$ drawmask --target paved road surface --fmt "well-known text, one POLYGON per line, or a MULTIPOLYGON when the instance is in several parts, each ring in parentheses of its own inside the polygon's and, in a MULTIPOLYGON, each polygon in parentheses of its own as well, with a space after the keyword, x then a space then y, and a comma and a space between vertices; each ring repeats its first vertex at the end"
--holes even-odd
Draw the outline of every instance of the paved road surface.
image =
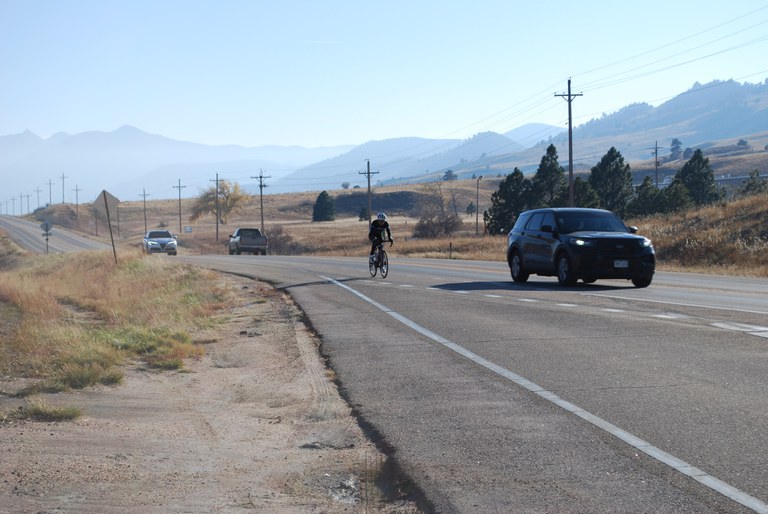
POLYGON ((369 278, 364 259, 230 256, 206 256, 185 260, 270 281, 292 293, 323 340, 323 348, 349 399, 364 419, 394 448, 398 460, 440 512, 730 512, 747 511, 768 512, 768 373, 768 281, 660 272, 651 287, 637 290, 624 281, 599 281, 593 285, 562 289, 554 279, 533 277, 527 285, 512 285, 504 263, 392 258, 389 278, 369 278))
POLYGON ((21 246, 37 253, 46 253, 46 244, 48 253, 58 253, 98 249, 107 249, 111 247, 95 240, 89 239, 53 225, 47 243, 40 224, 12 216, 0 215, 0 229, 4 230, 21 246))

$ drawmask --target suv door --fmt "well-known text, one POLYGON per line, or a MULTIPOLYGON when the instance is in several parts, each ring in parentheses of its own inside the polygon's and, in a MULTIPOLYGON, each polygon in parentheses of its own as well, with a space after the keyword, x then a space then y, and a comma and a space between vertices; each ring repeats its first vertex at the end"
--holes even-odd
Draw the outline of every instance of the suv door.
POLYGON ((554 214, 551 212, 545 212, 539 230, 537 240, 537 248, 540 256, 542 268, 554 272, 555 268, 555 254, 558 248, 559 239, 556 236, 558 232, 554 214))
POLYGON ((538 271, 545 265, 544 260, 544 252, 541 243, 541 237, 540 233, 545 213, 541 212, 534 212, 521 232, 520 246, 525 266, 528 271, 538 271))

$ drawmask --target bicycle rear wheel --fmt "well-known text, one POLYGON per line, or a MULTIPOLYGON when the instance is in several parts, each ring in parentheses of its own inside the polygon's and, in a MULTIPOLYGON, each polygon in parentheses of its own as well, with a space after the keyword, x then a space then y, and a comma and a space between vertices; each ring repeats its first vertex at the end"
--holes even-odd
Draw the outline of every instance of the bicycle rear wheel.
POLYGON ((378 255, 374 255, 373 259, 372 260, 369 256, 369 270, 371 277, 375 277, 377 270, 378 255))
POLYGON ((383 249, 381 255, 380 269, 381 277, 385 279, 388 274, 388 258, 387 254, 383 249))

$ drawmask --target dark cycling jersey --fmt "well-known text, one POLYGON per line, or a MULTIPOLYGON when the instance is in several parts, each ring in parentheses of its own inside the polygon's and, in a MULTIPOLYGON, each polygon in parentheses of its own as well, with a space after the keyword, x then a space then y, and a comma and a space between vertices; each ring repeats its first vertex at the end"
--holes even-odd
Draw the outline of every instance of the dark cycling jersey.
POLYGON ((391 233, 388 222, 384 220, 377 219, 371 222, 369 233, 369 238, 372 242, 375 239, 384 240, 383 234, 386 232, 387 235, 386 240, 391 239, 391 233))

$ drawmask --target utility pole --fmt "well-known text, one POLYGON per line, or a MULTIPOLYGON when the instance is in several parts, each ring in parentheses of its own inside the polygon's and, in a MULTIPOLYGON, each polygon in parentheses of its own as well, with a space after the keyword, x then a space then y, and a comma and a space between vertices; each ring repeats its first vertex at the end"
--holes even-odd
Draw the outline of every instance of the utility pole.
POLYGON ((15 197, 11 197, 12 207, 12 215, 16 216, 15 215, 15 197))
POLYGON ((215 209, 216 225, 216 229, 215 233, 217 243, 219 240, 219 221, 220 217, 219 202, 219 184, 220 180, 217 172, 215 180, 215 209))
POLYGON ((30 196, 29 194, 25 195, 25 196, 27 200, 27 213, 31 212, 30 211, 29 200, 30 196))
POLYGON ((572 125, 572 102, 575 97, 582 96, 584 95, 582 93, 574 94, 571 93, 571 79, 568 79, 568 90, 567 94, 555 94, 555 96, 565 98, 568 103, 568 127, 569 149, 569 206, 573 207, 575 202, 574 197, 573 161, 572 125))
POLYGON ((75 192, 76 196, 76 218, 79 219, 79 196, 78 194, 82 189, 78 187, 77 183, 76 186, 73 190, 75 192))
POLYGON ((61 177, 62 181, 62 203, 65 203, 65 192, 64 194, 65 188, 65 179, 70 177, 64 177, 66 176, 62 173, 61 177))
POLYGON ((655 181, 657 190, 659 186, 659 171, 658 148, 658 141, 656 140, 654 147, 650 148, 654 157, 655 171, 655 181))
POLYGON ((479 187, 480 181, 484 178, 483 175, 481 175, 477 177, 476 200, 475 211, 476 209, 476 237, 480 236, 479 235, 479 187))
POLYGON ((23 194, 21 193, 19 194, 20 206, 20 210, 19 214, 22 215, 23 213, 23 194))
POLYGON ((35 191, 37 194, 37 207, 39 210, 40 206, 40 192, 42 191, 39 187, 36 187, 35 191))
POLYGON ((367 165, 367 172, 359 172, 359 174, 367 176, 368 192, 368 222, 370 227, 372 219, 372 204, 371 181, 371 176, 380 172, 371 172, 370 159, 366 159, 367 165))
POLYGON ((146 201, 146 197, 151 195, 145 192, 147 191, 144 189, 143 190, 142 196, 143 200, 143 204, 144 226, 144 231, 146 234, 147 230, 147 218, 146 201))
POLYGON ((178 189, 179 194, 178 195, 178 201, 179 223, 179 232, 183 231, 182 230, 182 222, 181 201, 181 189, 185 188, 187 186, 183 186, 181 185, 181 181, 182 180, 178 179, 178 185, 173 187, 178 189))
POLYGON ((49 189, 49 201, 48 205, 51 206, 52 204, 52 188, 53 182, 49 179, 48 183, 49 189))
POLYGON ((261 222, 261 230, 263 236, 264 234, 264 219, 263 196, 263 190, 265 186, 264 180, 272 176, 264 176, 261 168, 260 173, 258 177, 251 177, 251 179, 259 179, 260 202, 261 222))

